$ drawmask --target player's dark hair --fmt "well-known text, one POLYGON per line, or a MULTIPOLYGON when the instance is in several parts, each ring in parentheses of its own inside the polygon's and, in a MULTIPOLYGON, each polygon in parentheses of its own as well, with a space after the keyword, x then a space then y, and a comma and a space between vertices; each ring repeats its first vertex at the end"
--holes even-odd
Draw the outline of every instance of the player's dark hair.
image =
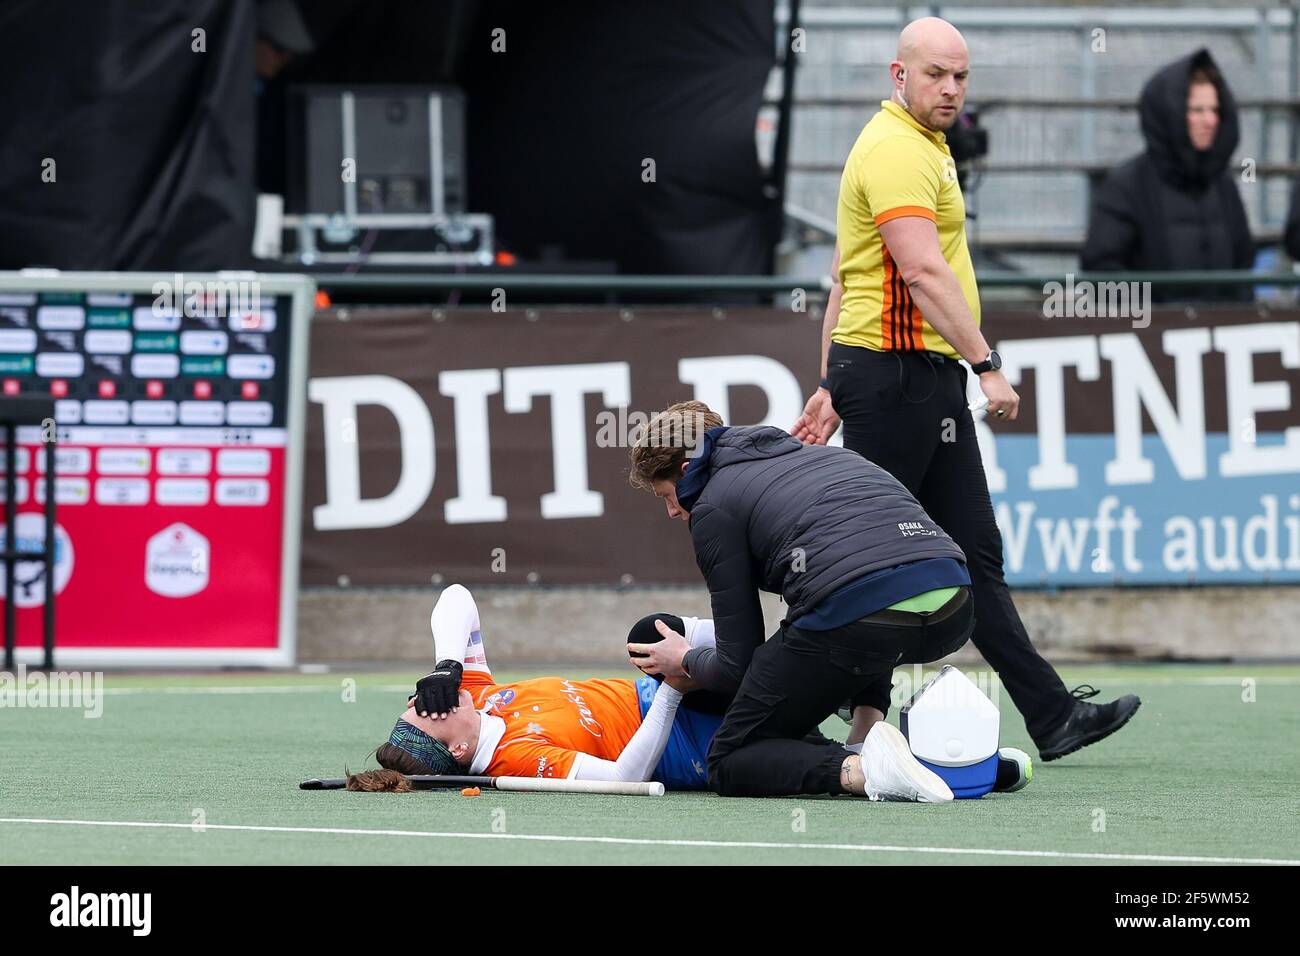
POLYGON ((346 774, 346 789, 355 792, 411 792, 413 788, 405 775, 396 770, 382 769, 346 774))
POLYGON ((424 775, 432 772, 430 768, 405 751, 389 742, 385 742, 378 747, 373 754, 382 769, 352 773, 346 771, 346 790, 360 792, 409 792, 413 789, 406 775, 424 775))
POLYGON ((376 759, 382 768, 408 775, 433 774, 434 770, 420 761, 404 750, 389 742, 385 742, 378 747, 375 752, 376 759))
POLYGON ((1192 69, 1189 76, 1189 87, 1198 84, 1212 84, 1218 89, 1222 84, 1222 77, 1218 70, 1212 65, 1199 65, 1192 69))

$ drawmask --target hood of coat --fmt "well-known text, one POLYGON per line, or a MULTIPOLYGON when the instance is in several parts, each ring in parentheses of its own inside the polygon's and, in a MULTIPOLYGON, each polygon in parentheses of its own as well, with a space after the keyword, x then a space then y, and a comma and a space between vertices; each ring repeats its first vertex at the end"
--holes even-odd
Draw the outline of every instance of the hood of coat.
POLYGON ((1240 140, 1237 106, 1208 49, 1201 49, 1162 68, 1144 86, 1138 104, 1142 131, 1146 141, 1148 153, 1162 178, 1176 186, 1203 189, 1223 174, 1240 140), (1187 98, 1191 74, 1195 69, 1206 69, 1217 78, 1215 84, 1218 92, 1220 119, 1216 137, 1209 150, 1196 150, 1192 145, 1187 122, 1187 98))
POLYGON ((679 505, 688 511, 692 510, 714 472, 718 469, 737 462, 768 459, 791 453, 803 447, 802 443, 781 429, 771 426, 756 426, 734 427, 720 426, 706 431, 697 454, 689 460, 686 472, 678 482, 676 493, 679 505))

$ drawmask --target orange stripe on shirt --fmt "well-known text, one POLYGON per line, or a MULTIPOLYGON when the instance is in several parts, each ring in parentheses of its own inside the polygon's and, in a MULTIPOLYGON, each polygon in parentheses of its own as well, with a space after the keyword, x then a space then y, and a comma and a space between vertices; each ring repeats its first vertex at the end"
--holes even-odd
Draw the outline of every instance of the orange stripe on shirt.
POLYGON ((911 337, 911 324, 912 302, 909 290, 899 271, 895 268, 895 280, 897 287, 897 297, 899 301, 897 333, 898 344, 899 350, 912 350, 916 347, 911 337))
POLYGON ((883 268, 881 324, 881 347, 885 352, 897 348, 895 332, 897 324, 898 305, 896 292, 897 270, 887 246, 882 241, 882 264, 883 268))
POLYGON ((909 290, 908 296, 909 308, 912 321, 912 329, 914 344, 914 348, 920 350, 925 348, 923 332, 923 325, 924 319, 921 309, 915 305, 909 290))
POLYGON ((881 350, 924 350, 924 345, 921 310, 915 305, 909 289, 887 247, 882 240, 882 261, 883 271, 881 329, 881 350))
POLYGON ((936 214, 933 210, 920 206, 900 206, 880 213, 873 218, 877 226, 899 218, 911 216, 924 218, 933 222, 936 221, 936 214))
POLYGON ((923 337, 920 323, 921 319, 921 312, 916 306, 909 290, 904 284, 904 292, 907 312, 906 327, 909 348, 920 351, 923 347, 923 337))

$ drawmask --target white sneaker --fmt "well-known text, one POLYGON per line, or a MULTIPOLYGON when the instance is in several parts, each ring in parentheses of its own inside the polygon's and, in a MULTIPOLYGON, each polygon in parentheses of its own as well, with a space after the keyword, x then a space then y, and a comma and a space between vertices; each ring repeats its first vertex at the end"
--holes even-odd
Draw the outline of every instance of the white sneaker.
POLYGON ((1019 791, 1029 784, 1033 776, 1032 760, 1027 753, 1016 748, 1003 747, 998 750, 999 760, 994 791, 1009 793, 1019 791))
POLYGON ((880 720, 872 727, 865 740, 861 755, 861 767, 866 780, 866 794, 872 801, 905 801, 934 803, 951 802, 954 798, 949 786, 936 774, 919 763, 912 753, 905 737, 895 726, 880 720))

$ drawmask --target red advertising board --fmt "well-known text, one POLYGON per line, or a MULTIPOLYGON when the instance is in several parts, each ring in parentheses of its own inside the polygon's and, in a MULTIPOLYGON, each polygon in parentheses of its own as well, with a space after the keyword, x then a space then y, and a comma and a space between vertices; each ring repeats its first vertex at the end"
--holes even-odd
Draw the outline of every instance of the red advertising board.
MULTIPOLYGON (((273 665, 293 662, 307 329, 314 291, 307 279, 249 274, 124 275, 66 274, 47 277, 0 273, 0 373, 7 394, 47 394, 55 399, 56 525, 55 546, 56 662, 65 665, 273 665)), ((36 425, 19 428, 15 464, 18 551, 40 552, 44 546, 44 430, 36 425)), ((42 638, 41 608, 48 583, 43 564, 19 561, 15 576, 18 660, 35 661, 42 638)))

